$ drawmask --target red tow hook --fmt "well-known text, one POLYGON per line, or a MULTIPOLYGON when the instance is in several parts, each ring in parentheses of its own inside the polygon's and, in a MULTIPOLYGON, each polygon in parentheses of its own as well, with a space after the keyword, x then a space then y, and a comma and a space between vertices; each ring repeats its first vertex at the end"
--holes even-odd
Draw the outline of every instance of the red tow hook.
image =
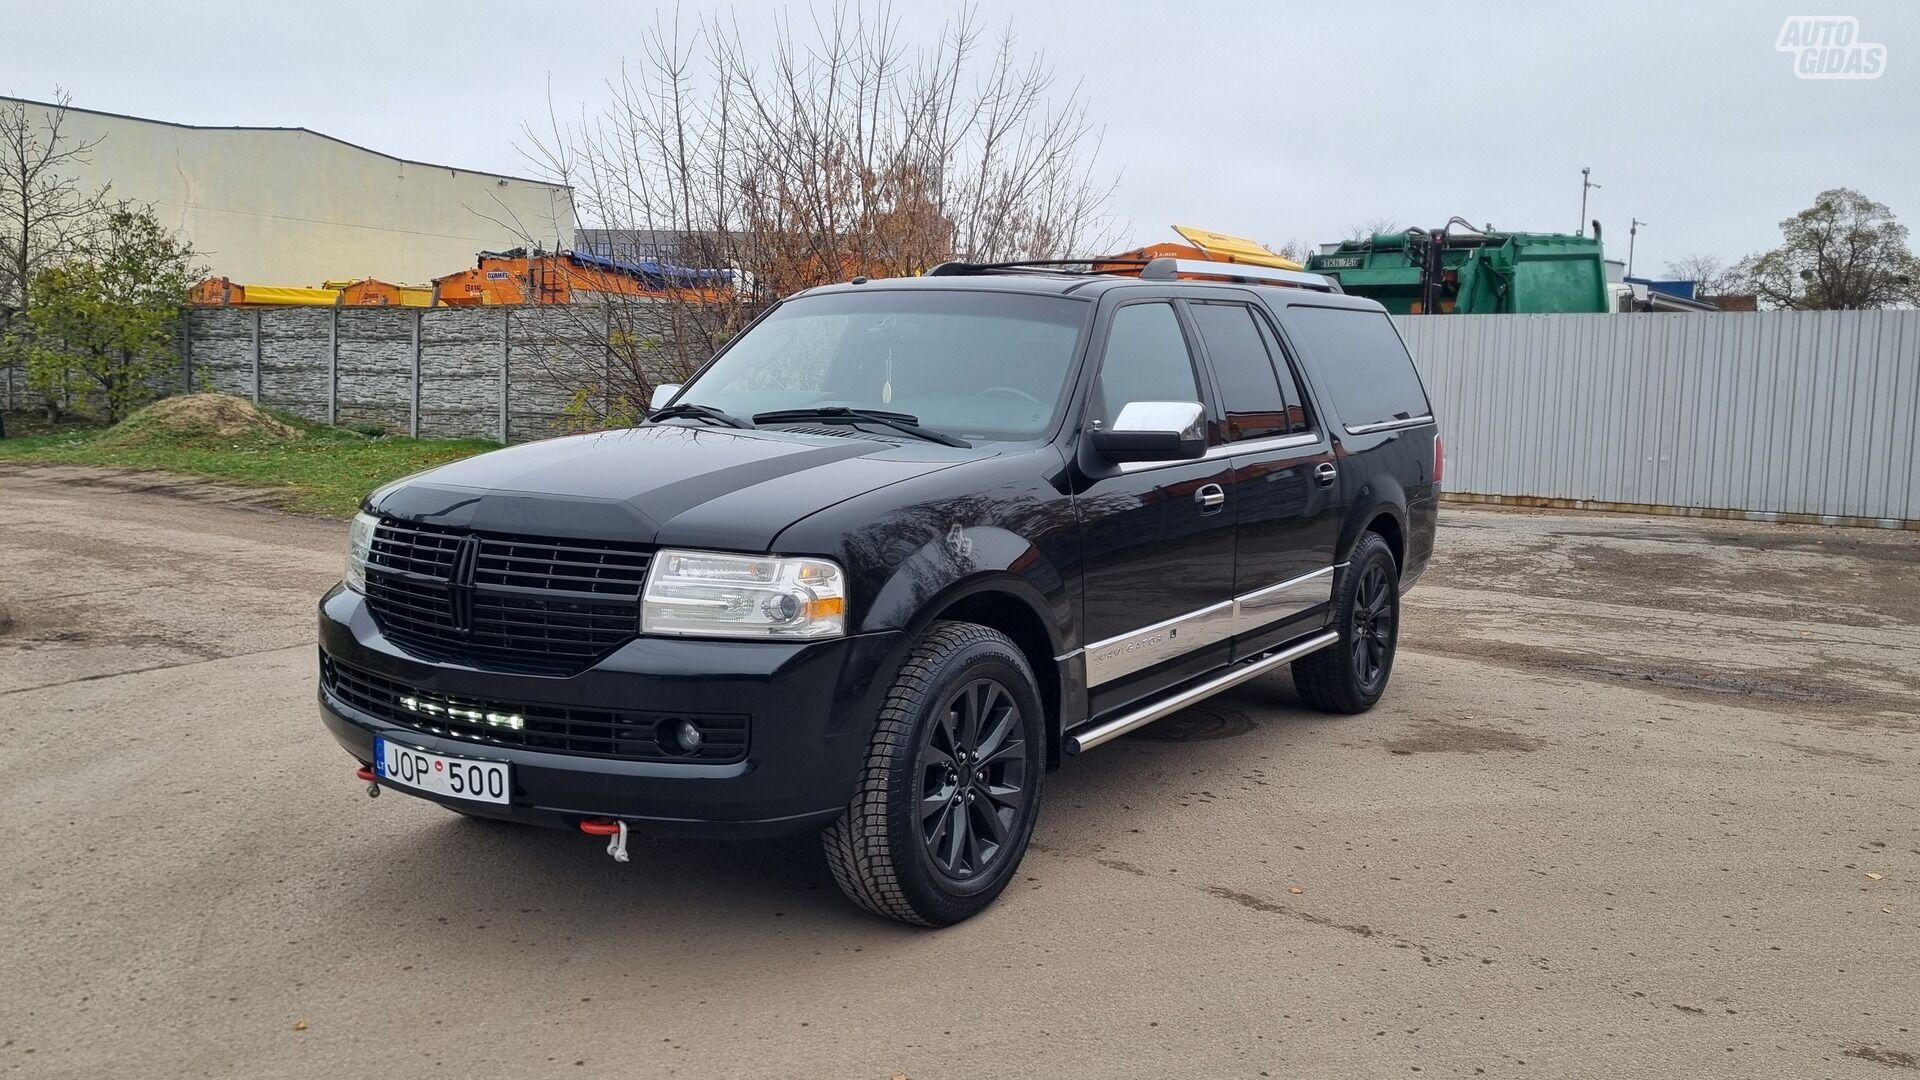
POLYGON ((380 788, 377 776, 369 766, 359 766, 355 774, 358 779, 367 782, 367 793, 370 798, 377 798, 380 793, 380 788))
POLYGON ((624 863, 629 861, 627 846, 628 827, 624 821, 616 819, 584 819, 579 824, 580 831, 590 835, 611 837, 606 851, 615 861, 624 863))

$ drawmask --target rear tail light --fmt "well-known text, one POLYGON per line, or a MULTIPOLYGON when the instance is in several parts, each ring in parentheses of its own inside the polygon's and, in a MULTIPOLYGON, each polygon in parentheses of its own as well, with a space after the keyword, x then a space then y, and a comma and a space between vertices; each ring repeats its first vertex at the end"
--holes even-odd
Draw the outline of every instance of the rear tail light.
POLYGON ((1443 479, 1445 457, 1443 443, 1441 437, 1436 433, 1434 440, 1434 460, 1432 474, 1433 483, 1438 485, 1443 479))

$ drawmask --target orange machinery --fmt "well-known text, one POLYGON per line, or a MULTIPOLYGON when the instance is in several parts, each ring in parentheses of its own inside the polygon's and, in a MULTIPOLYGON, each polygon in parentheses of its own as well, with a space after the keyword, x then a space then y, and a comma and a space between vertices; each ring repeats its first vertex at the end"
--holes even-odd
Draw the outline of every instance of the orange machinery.
POLYGON ((341 306, 358 307, 398 306, 403 307, 433 307, 433 289, 429 286, 413 286, 396 284, 373 278, 355 280, 325 281, 322 287, 339 290, 341 306))
POLYGON ((727 300, 734 294, 734 271, 676 267, 650 260, 627 261, 574 252, 530 255, 522 248, 506 252, 481 252, 476 267, 433 280, 435 306, 479 306, 509 304, 564 304, 594 296, 649 297, 699 301, 727 300))
POLYGON ((424 287, 397 285, 371 278, 325 282, 318 288, 238 284, 222 277, 204 279, 190 291, 189 302, 195 306, 252 307, 285 306, 332 306, 355 307, 383 306, 432 307, 432 289, 424 287))
POLYGON ((189 302, 196 306, 334 306, 339 303, 340 293, 338 289, 250 285, 238 284, 222 277, 205 279, 193 287, 189 294, 189 302))

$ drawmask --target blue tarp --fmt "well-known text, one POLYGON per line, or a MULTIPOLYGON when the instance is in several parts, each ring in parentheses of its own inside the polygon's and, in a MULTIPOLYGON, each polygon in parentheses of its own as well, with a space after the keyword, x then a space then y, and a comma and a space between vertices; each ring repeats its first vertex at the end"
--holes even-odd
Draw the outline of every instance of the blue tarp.
POLYGON ((734 272, 726 269, 705 269, 676 266, 649 259, 636 261, 622 260, 582 252, 570 252, 567 257, 576 265, 625 274, 640 278, 659 287, 696 288, 723 288, 732 285, 734 272))
POLYGON ((1695 300, 1696 282, 1688 280, 1660 280, 1641 277, 1625 277, 1625 281, 1630 284, 1642 285, 1650 291, 1689 300, 1695 300))

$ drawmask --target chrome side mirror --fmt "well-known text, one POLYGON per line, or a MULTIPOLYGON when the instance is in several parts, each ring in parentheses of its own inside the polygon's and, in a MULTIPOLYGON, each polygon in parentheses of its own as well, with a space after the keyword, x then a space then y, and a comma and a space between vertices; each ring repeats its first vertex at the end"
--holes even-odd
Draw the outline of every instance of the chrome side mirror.
POLYGON ((669 383, 655 385, 652 391, 649 403, 649 413, 657 411, 665 406, 682 388, 683 384, 669 383))
POLYGON ((1206 454, 1205 410, 1198 402, 1138 401, 1125 404, 1110 426, 1090 432, 1093 447, 1110 460, 1118 462, 1183 460, 1200 458, 1206 454))

